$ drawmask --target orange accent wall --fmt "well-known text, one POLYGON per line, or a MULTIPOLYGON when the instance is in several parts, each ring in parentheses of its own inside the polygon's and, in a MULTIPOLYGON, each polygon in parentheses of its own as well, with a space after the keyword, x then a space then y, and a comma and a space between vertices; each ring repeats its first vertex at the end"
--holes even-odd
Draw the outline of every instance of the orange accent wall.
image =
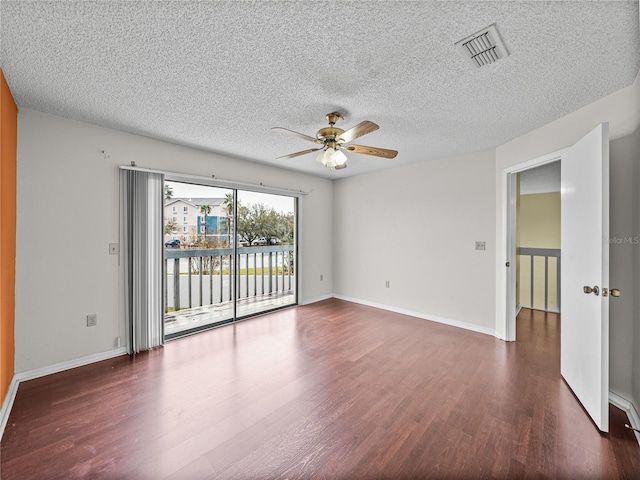
POLYGON ((14 334, 15 316, 15 267, 16 245, 16 210, 17 156, 17 119, 18 109, 1 69, 0 71, 0 406, 4 402, 14 374, 15 346, 14 334))

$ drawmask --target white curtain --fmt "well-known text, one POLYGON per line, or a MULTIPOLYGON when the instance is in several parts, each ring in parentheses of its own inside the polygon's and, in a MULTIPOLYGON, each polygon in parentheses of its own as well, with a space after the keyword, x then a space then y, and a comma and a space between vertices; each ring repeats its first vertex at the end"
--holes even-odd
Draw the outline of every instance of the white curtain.
POLYGON ((126 345, 128 354, 134 354, 163 344, 164 334, 163 293, 163 217, 164 175, 144 171, 121 169, 120 175, 123 227, 123 245, 125 284, 125 317, 127 334, 126 345))

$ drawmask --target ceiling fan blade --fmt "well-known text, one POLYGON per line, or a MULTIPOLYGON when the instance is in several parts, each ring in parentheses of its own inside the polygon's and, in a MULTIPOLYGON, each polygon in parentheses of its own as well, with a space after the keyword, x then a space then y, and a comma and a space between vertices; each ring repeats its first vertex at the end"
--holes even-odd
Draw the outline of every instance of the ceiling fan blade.
POLYGON ((378 125, 372 122, 368 121, 364 121, 359 124, 346 131, 339 137, 344 140, 344 143, 347 143, 359 137, 372 132, 380 128, 378 125))
POLYGON ((350 152, 369 155, 377 156, 391 159, 396 157, 398 153, 397 151, 393 150, 365 146, 357 145, 349 145, 342 147, 350 152))
POLYGON ((347 164, 346 162, 340 165, 337 165, 334 167, 336 170, 343 169, 347 168, 347 164))
POLYGON ((320 147, 318 148, 310 149, 294 153, 276 158, 276 160, 281 159, 285 159, 292 158, 310 153, 323 149, 320 147))
POLYGON ((271 130, 291 136, 315 143, 323 143, 322 141, 316 138, 300 133, 285 128, 279 127, 272 127, 271 130))

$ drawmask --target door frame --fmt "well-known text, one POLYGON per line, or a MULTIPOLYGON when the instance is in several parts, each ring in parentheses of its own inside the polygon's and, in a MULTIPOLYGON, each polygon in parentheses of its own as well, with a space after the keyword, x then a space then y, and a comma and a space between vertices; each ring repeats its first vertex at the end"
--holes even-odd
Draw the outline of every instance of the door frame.
POLYGON ((504 168, 501 173, 501 192, 503 209, 502 214, 502 243, 504 247, 499 260, 498 267, 502 270, 499 274, 498 298, 504 307, 498 318, 498 330, 504 332, 504 341, 516 341, 516 211, 517 194, 515 186, 515 175, 519 173, 557 161, 561 161, 568 148, 566 148, 547 154, 504 168), (509 263, 510 267, 505 266, 509 263))

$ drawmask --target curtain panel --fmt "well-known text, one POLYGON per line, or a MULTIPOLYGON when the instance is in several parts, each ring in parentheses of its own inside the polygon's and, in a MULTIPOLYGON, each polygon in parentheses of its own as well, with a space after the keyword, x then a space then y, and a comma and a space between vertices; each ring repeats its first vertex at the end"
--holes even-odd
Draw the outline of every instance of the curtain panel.
POLYGON ((163 215, 164 175, 145 171, 120 169, 120 182, 123 229, 123 241, 125 301, 126 346, 128 354, 135 354, 163 344, 164 334, 163 279, 163 215))

